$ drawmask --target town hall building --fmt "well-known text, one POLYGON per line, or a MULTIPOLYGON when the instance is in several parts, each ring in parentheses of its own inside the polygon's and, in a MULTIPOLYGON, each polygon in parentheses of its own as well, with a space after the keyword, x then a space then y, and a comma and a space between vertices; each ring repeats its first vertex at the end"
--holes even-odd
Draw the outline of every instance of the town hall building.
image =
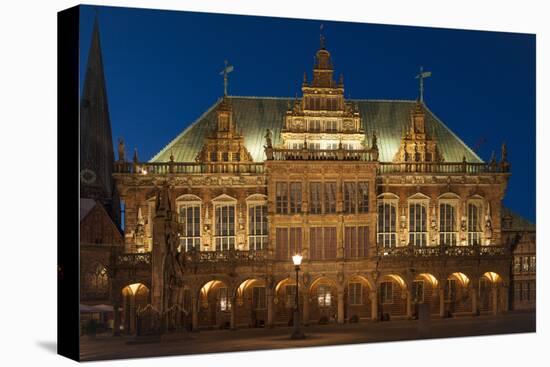
MULTIPOLYGON (((237 96, 225 95, 148 161, 141 161, 136 151, 130 160, 122 139, 118 145, 118 158, 114 158, 110 125, 88 130, 106 144, 93 148, 95 152, 111 150, 107 157, 98 153, 88 161, 101 163, 83 174, 80 187, 90 186, 90 174, 101 187, 108 187, 108 202, 90 194, 104 210, 92 209, 124 231, 112 236, 111 244, 98 243, 103 254, 101 265, 90 265, 96 272, 105 269, 105 302, 113 306, 113 332, 134 334, 154 330, 268 327, 291 324, 297 295, 301 323, 345 323, 416 318, 419 305, 426 305, 432 318, 472 316, 535 308, 535 226, 502 206, 511 172, 504 144, 499 158, 484 162, 427 107, 421 92, 417 100, 370 100, 345 98, 344 76, 336 76, 325 41, 322 37, 311 75, 305 72, 297 98, 237 96), (303 256, 297 283, 291 257, 297 253, 303 256), (122 202, 124 223, 119 222, 122 202)), ((87 68, 98 79, 87 81, 104 107, 97 116, 98 123, 109 121, 102 63, 87 68)), ((90 60, 102 60, 97 25, 90 55, 90 60)), ((86 242, 85 247, 89 253, 95 244, 86 242)), ((87 274, 81 274, 84 288, 87 274)))

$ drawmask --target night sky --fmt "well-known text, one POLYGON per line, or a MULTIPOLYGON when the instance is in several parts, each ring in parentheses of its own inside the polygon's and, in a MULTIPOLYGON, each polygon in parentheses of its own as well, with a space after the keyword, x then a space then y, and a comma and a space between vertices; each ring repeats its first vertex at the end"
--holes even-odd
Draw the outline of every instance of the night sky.
MULTIPOLYGON (((223 94, 223 80, 219 74, 226 58, 236 69, 230 76, 229 94, 240 96, 269 96, 292 97, 299 95, 304 70, 311 79, 313 57, 319 46, 319 26, 323 23, 327 49, 331 52, 337 75, 344 74, 345 97, 368 99, 415 99, 418 94, 418 83, 414 78, 421 65, 433 74, 425 83, 425 102, 437 116, 483 159, 488 161, 494 149, 499 160, 501 143, 507 143, 512 172, 504 204, 531 221, 535 221, 535 35, 319 21, 104 7, 98 7, 101 42, 114 144, 120 136, 125 139, 127 154, 131 156, 136 146, 141 161, 149 160, 178 134, 197 118, 223 94)), ((83 83, 95 12, 93 7, 83 6, 81 22, 81 83, 83 83)))

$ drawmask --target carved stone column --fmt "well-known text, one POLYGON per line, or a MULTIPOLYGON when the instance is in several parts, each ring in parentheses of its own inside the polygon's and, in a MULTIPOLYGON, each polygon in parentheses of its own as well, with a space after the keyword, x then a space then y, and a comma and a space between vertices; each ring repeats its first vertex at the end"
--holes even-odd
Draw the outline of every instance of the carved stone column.
POLYGON ((374 321, 378 321, 378 294, 377 290, 373 290, 375 291, 370 291, 371 311, 371 320, 374 321))
POLYGON ((407 289, 406 292, 406 317, 409 319, 413 318, 412 317, 412 291, 409 289, 407 289))
POLYGON ((237 301, 237 297, 231 297, 231 301, 230 320, 230 329, 232 330, 236 330, 236 317, 237 301))
POLYGON ((498 312, 498 289, 494 283, 491 289, 492 297, 492 312, 495 316, 498 312))
POLYGON ((506 312, 509 311, 509 288, 508 286, 504 286, 501 288, 502 294, 502 311, 506 312))
POLYGON ((305 290, 303 294, 303 324, 304 326, 308 326, 309 324, 309 298, 310 298, 307 290, 305 290))
POLYGON ((196 296, 191 298, 193 299, 191 300, 192 304, 192 331, 198 331, 199 322, 198 321, 198 299, 196 296))
POLYGON ((472 305, 472 313, 475 317, 476 316, 478 315, 478 311, 477 294, 475 287, 471 287, 470 290, 470 294, 472 305))
POLYGON ((274 324, 274 298, 273 289, 269 288, 267 290, 267 325, 265 325, 269 328, 273 328, 274 324))
POLYGON ((131 295, 130 297, 129 316, 129 326, 128 333, 134 333, 136 329, 136 310, 135 299, 135 295, 131 295))
POLYGON ((120 305, 120 300, 116 300, 113 305, 114 311, 114 319, 113 332, 113 336, 120 336, 120 332, 121 318, 120 309, 121 303, 120 305))
POLYGON ((338 324, 343 324, 344 322, 344 312, 345 308, 344 301, 344 291, 339 289, 338 292, 338 311, 337 320, 338 324))
POLYGON ((439 314, 441 318, 444 318, 445 316, 445 293, 443 288, 439 288, 438 290, 439 296, 439 314))

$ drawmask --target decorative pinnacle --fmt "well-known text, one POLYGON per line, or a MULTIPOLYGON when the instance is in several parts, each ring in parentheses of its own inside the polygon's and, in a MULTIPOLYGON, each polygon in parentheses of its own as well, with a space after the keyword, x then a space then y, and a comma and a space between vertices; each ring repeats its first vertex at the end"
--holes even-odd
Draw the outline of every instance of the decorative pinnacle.
POLYGON ((325 38, 323 34, 323 30, 324 26, 322 23, 320 26, 320 47, 321 49, 325 49, 325 38))

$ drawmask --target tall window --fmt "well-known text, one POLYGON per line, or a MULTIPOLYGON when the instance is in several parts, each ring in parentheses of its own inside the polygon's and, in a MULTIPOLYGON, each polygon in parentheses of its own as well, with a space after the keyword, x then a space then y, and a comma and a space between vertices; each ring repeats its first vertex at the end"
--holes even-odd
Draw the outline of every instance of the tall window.
POLYGON ((393 282, 389 281, 390 282, 381 282, 380 287, 380 295, 381 303, 384 304, 389 304, 393 303, 393 282))
POLYGON ((453 205, 446 203, 442 203, 439 207, 439 216, 440 224, 439 228, 440 234, 440 244, 442 245, 453 246, 457 245, 456 218, 456 209, 453 205))
POLYGON ((378 203, 378 227, 377 240, 378 244, 384 247, 395 247, 397 242, 396 219, 397 218, 396 213, 397 211, 395 203, 387 202, 388 201, 383 201, 378 203))
POLYGON ((424 301, 424 281, 420 280, 414 280, 412 284, 412 299, 414 303, 423 303, 424 301))
POLYGON ((266 307, 266 288, 264 287, 253 287, 252 297, 253 305, 254 309, 265 309, 266 307))
POLYGON ((310 213, 313 214, 321 214, 322 212, 322 203, 321 199, 322 195, 322 184, 319 182, 311 182, 310 185, 310 213))
POLYGON ((267 244, 268 239, 267 218, 267 204, 250 204, 248 211, 248 224, 249 234, 248 241, 250 250, 260 250, 265 248, 267 244))
POLYGON ((215 235, 216 251, 234 249, 235 245, 235 204, 217 204, 215 207, 215 235))
POLYGON ((85 275, 84 284, 83 283, 84 292, 89 296, 102 296, 108 294, 109 290, 108 281, 108 275, 106 267, 98 263, 94 263, 90 267, 85 275))
POLYGON ((362 303, 362 284, 359 282, 350 282, 349 285, 348 289, 349 303, 351 305, 361 305, 362 303))
POLYGON ((288 211, 288 184, 285 182, 277 182, 276 185, 276 213, 281 214, 286 214, 288 211))
POLYGON ((367 213, 369 209, 369 205, 368 200, 369 199, 368 192, 368 182, 358 182, 357 201, 357 208, 359 213, 367 213))
POLYGON ((457 283, 455 279, 448 279, 446 285, 444 292, 444 298, 446 302, 451 302, 455 301, 456 297, 457 287, 457 283))
POLYGON ((409 204, 409 244, 416 246, 427 246, 427 227, 426 223, 427 219, 426 215, 426 204, 422 203, 414 202, 409 204))
POLYGON ((336 211, 336 182, 325 182, 324 186, 325 190, 324 194, 324 199, 325 213, 335 213, 336 211))
POLYGON ((367 255, 369 237, 368 230, 368 226, 344 226, 344 240, 345 258, 348 259, 366 257, 367 255))
POLYGON ((228 295, 228 288, 224 287, 220 287, 218 291, 218 302, 220 311, 229 311, 231 308, 231 302, 228 295))
POLYGON ((312 260, 335 259, 336 257, 336 227, 310 227, 310 257, 312 260))
POLYGON ((182 229, 180 237, 180 245, 178 249, 180 251, 188 251, 194 248, 196 249, 200 249, 200 204, 196 203, 182 204, 179 207, 179 221, 182 225, 182 229))
POLYGON ((481 212, 480 205, 472 203, 468 204, 468 245, 481 245, 482 232, 481 231, 481 216, 480 218, 481 212))
POLYGON ((317 293, 318 305, 320 307, 330 307, 331 305, 331 293, 330 286, 326 285, 319 285, 317 289, 317 293))
POLYGON ((275 255, 278 260, 289 260, 293 255, 297 253, 301 253, 302 249, 301 239, 302 233, 300 227, 278 227, 275 232, 276 234, 276 242, 275 255))
POLYGON ((355 213, 356 203, 356 189, 355 182, 344 182, 343 184, 343 188, 344 209, 344 213, 355 213))
POLYGON ((291 183, 290 184, 290 213, 301 213, 302 199, 301 183, 299 182, 293 182, 291 183))

